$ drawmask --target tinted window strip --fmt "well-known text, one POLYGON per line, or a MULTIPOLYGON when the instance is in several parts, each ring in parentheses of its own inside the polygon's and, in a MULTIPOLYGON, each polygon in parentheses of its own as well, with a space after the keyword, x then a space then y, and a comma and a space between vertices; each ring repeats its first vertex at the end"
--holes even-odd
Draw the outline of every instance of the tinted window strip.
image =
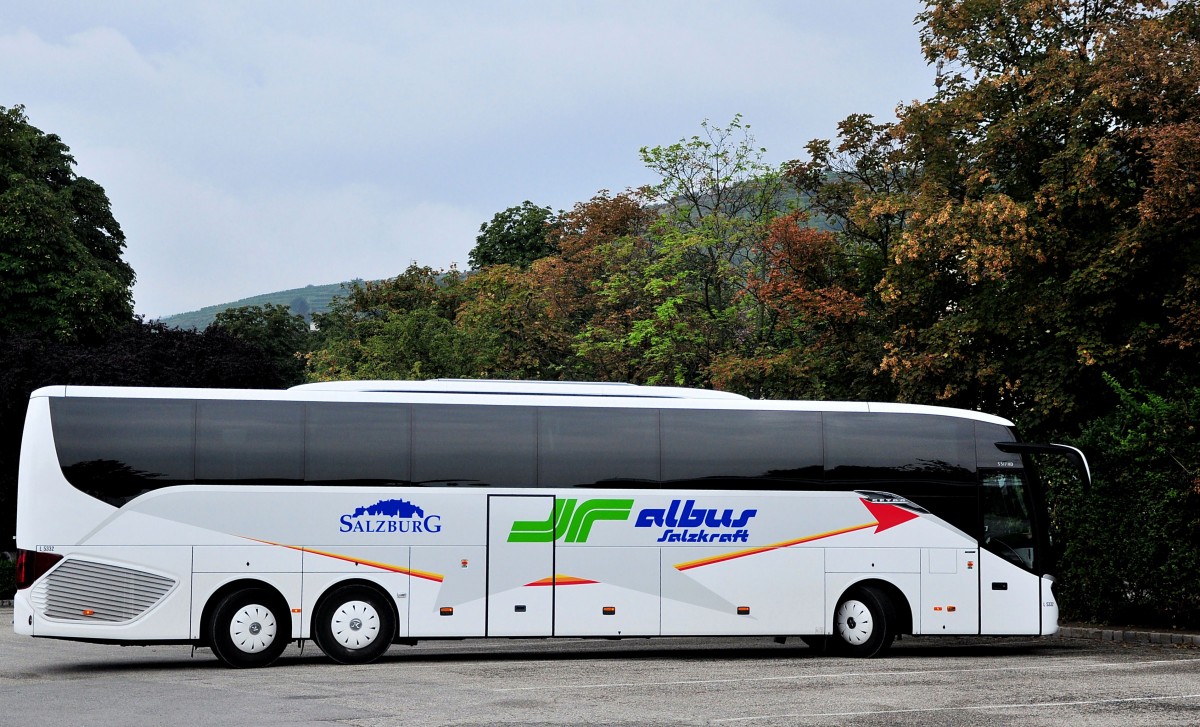
MULTIPOLYGON (((212 408, 248 412, 247 416, 284 441, 296 424, 290 407, 300 406, 300 460, 298 468, 285 456, 280 466, 301 476, 274 477, 259 468, 264 477, 198 478, 197 468, 212 469, 197 461, 202 417, 198 400, 111 398, 52 398, 51 421, 63 473, 76 488, 117 507, 146 492, 186 484, 353 487, 574 487, 594 489, 654 489, 800 491, 879 489, 914 492, 914 501, 937 494, 957 498, 964 485, 976 485, 974 427, 958 427, 954 418, 924 416, 911 424, 928 426, 911 440, 926 449, 900 463, 898 453, 890 466, 830 461, 829 456, 853 456, 854 449, 896 430, 896 420, 871 435, 878 418, 916 415, 856 415, 797 412, 765 414, 755 411, 516 407, 511 410, 522 428, 529 426, 530 481, 500 484, 493 485, 497 475, 482 464, 474 471, 451 472, 462 477, 413 481, 418 407, 433 415, 439 408, 465 405, 402 405, 403 413, 392 420, 402 437, 394 462, 404 470, 404 477, 380 477, 395 467, 376 459, 372 476, 354 476, 352 455, 344 477, 317 476, 318 471, 332 472, 336 467, 311 461, 322 433, 310 430, 319 407, 328 407, 353 431, 356 407, 384 407, 368 410, 377 421, 386 423, 388 404, 350 403, 261 402, 263 411, 255 414, 255 402, 242 400, 212 408), (635 471, 618 462, 610 477, 591 482, 571 482, 569 462, 575 451, 548 451, 544 435, 548 413, 563 417, 570 441, 581 442, 580 422, 603 422, 607 441, 590 455, 596 476, 604 475, 603 453, 634 447, 652 478, 638 479, 635 471), (763 460, 757 454, 738 460, 745 473, 664 479, 670 470, 681 471, 676 458, 687 455, 687 449, 720 442, 721 433, 743 422, 761 433, 763 460), (795 472, 781 470, 754 475, 753 463, 787 459, 772 448, 774 442, 787 442, 775 423, 794 421, 799 437, 795 472), (623 434, 621 415, 650 436, 632 444, 623 434), (549 456, 557 457, 562 482, 542 482, 549 456), (838 443, 827 436, 832 421, 841 418, 839 430, 861 432, 838 443), (711 440, 681 428, 691 421, 702 425, 711 440), (668 451, 668 431, 672 442, 683 449, 668 451), (961 442, 952 434, 961 428, 966 436, 961 442), (148 431, 155 436, 131 436, 136 431, 148 431), (167 466, 176 451, 179 466, 167 466), (604 419, 599 410, 615 415, 604 419)), ((364 459, 386 442, 386 435, 368 446, 364 459)), ((722 468, 734 458, 713 457, 713 468, 722 468)), ((888 441, 887 450, 904 453, 903 442, 888 441)), ((500 410, 491 409, 492 421, 503 421, 500 410)), ((342 433, 342 441, 356 439, 352 431, 342 433)), ((329 450, 345 453, 335 441, 329 450)))

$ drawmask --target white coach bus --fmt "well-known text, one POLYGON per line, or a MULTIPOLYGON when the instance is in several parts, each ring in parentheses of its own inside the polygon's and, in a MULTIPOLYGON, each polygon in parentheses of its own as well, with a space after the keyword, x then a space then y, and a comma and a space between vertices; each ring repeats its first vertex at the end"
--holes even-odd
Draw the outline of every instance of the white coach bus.
POLYGON ((720 392, 613 384, 436 380, 310 384, 283 391, 48 386, 31 395, 21 450, 17 514, 18 580, 14 629, 29 636, 121 644, 181 643, 210 647, 221 661, 233 667, 267 666, 293 641, 312 639, 333 661, 369 663, 395 642, 472 637, 796 636, 815 647, 860 657, 883 653, 898 634, 1048 635, 1059 628, 1048 559, 1047 517, 1028 453, 1060 452, 1087 469, 1080 453, 1059 445, 1018 444, 1009 421, 977 412, 912 405, 752 400, 720 392))

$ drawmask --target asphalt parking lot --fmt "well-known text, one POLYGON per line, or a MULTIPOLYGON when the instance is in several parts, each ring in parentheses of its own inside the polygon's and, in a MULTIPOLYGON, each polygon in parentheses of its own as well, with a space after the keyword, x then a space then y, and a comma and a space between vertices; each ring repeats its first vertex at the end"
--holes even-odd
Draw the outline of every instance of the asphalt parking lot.
POLYGON ((1200 725, 1200 649, 1184 646, 1115 643, 1080 639, 903 639, 885 659, 855 660, 816 656, 797 641, 778 646, 769 639, 519 640, 423 642, 414 647, 395 646, 375 665, 348 667, 329 663, 315 647, 291 648, 273 668, 234 671, 220 666, 210 652, 182 646, 124 647, 29 639, 11 633, 11 609, 0 610, 0 725, 362 725, 706 725, 1200 725))

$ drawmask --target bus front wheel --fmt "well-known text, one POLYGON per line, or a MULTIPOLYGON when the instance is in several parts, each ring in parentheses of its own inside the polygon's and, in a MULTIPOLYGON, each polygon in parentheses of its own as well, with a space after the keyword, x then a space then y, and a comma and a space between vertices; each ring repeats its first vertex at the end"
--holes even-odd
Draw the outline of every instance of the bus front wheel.
POLYGON ((218 659, 228 666, 238 668, 263 667, 272 663, 283 653, 290 639, 290 616, 274 594, 263 588, 244 588, 225 595, 218 603, 208 624, 207 640, 218 659))
POLYGON ((359 585, 349 585, 332 591, 323 598, 315 613, 313 627, 313 636, 319 648, 333 661, 345 664, 364 664, 379 658, 389 647, 396 630, 395 618, 390 605, 373 589, 359 585))
POLYGON ((847 592, 838 603, 834 616, 833 632, 830 645, 832 651, 845 656, 867 658, 881 655, 889 648, 895 637, 896 617, 890 599, 877 589, 867 586, 860 586, 847 592))

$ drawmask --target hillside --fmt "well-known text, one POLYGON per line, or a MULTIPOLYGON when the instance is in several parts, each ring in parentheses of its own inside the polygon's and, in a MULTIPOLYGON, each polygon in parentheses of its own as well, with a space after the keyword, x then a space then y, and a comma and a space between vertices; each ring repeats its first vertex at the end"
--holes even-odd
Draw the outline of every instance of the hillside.
POLYGON ((301 288, 286 290, 254 296, 232 302, 208 306, 195 311, 186 312, 163 317, 162 322, 172 327, 202 330, 212 323, 218 313, 226 309, 247 306, 272 304, 289 306, 294 313, 304 314, 307 318, 313 313, 326 312, 333 297, 341 295, 350 282, 319 285, 311 285, 301 288))

